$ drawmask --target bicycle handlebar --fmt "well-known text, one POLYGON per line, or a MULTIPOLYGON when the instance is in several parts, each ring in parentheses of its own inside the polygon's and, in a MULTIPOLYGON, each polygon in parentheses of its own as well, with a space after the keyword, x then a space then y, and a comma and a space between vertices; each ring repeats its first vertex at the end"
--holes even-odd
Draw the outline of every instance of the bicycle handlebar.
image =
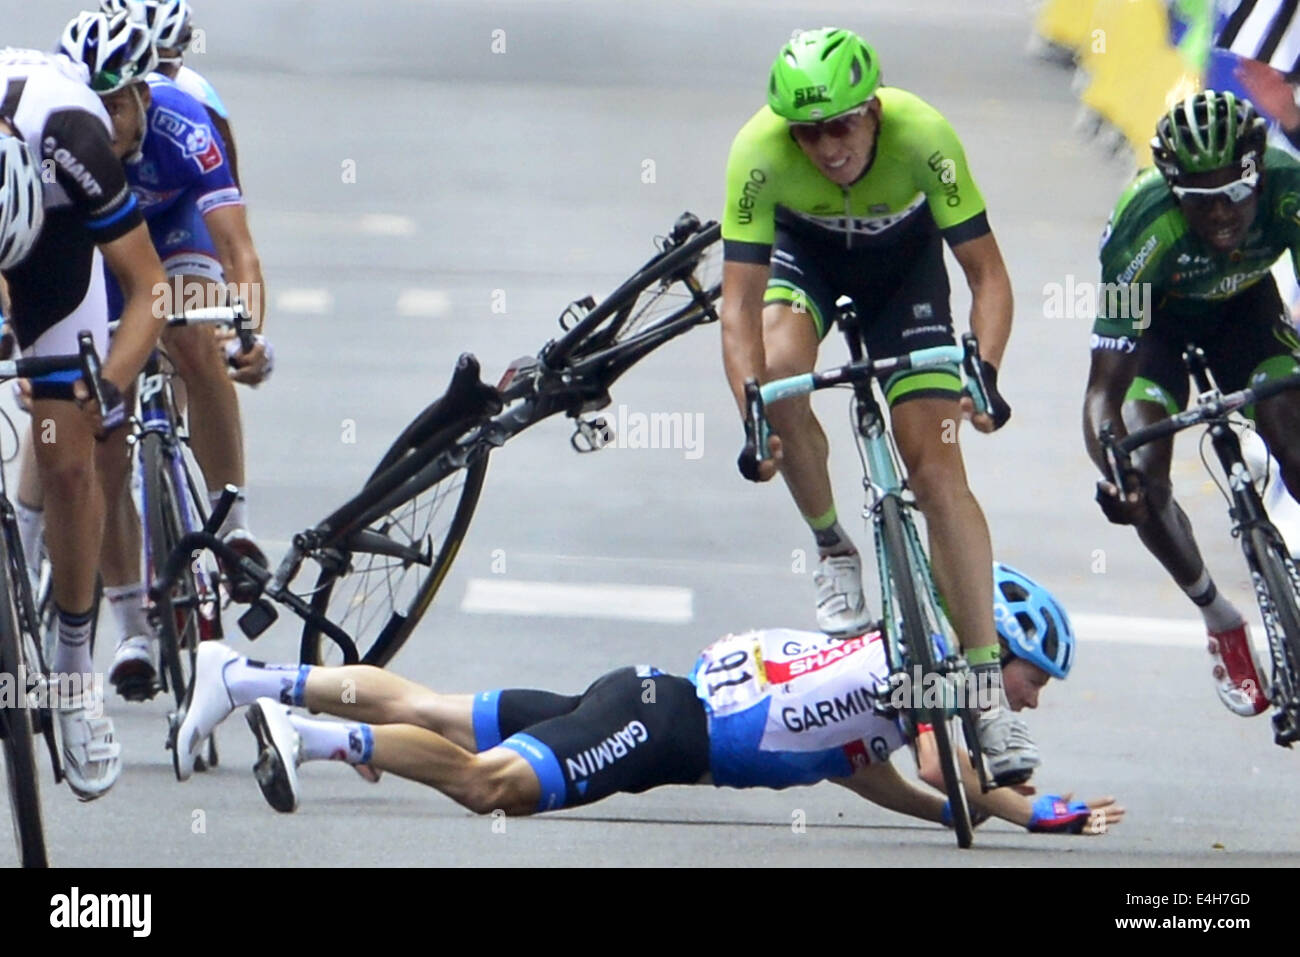
POLYGON ((1146 445, 1200 424, 1225 417, 1234 411, 1267 399, 1288 390, 1300 388, 1300 372, 1209 400, 1153 424, 1129 433, 1116 440, 1113 423, 1108 421, 1103 424, 1098 436, 1111 472, 1110 478, 1113 482, 1132 470, 1131 453, 1146 445))
MULTIPOLYGON (((149 594, 152 601, 159 603, 174 584, 182 569, 198 550, 209 550, 215 553, 229 569, 236 569, 257 583, 260 594, 273 577, 270 571, 232 548, 210 531, 194 531, 183 536, 167 558, 162 570, 150 585, 149 594)), ((287 590, 282 590, 272 596, 276 601, 287 606, 305 621, 317 627, 341 648, 346 664, 354 664, 361 660, 352 638, 337 625, 313 609, 311 605, 287 590)))
POLYGON ((961 346, 937 346, 913 351, 904 355, 876 360, 867 359, 822 371, 802 374, 771 381, 760 386, 752 377, 745 384, 745 444, 741 460, 752 455, 753 469, 768 458, 767 440, 770 432, 765 413, 766 404, 813 393, 822 389, 867 382, 874 378, 883 379, 898 372, 959 364, 964 371, 975 412, 980 415, 989 411, 988 391, 983 379, 977 338, 971 333, 964 333, 961 346))
MULTIPOLYGON (((209 325, 228 325, 234 330, 241 344, 241 352, 246 353, 254 347, 254 333, 249 324, 252 318, 246 306, 241 300, 236 299, 228 306, 203 307, 189 310, 182 313, 170 314, 166 317, 165 325, 169 328, 209 325)), ((116 331, 120 324, 120 320, 115 320, 109 323, 109 332, 116 331)))

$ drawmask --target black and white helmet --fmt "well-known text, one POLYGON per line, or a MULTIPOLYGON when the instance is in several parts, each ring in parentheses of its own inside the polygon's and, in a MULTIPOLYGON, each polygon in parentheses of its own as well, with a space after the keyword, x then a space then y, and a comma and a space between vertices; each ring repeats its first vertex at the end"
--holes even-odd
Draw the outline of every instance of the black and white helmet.
POLYGON ((44 221, 43 191, 40 167, 25 142, 16 136, 0 134, 0 270, 8 270, 25 258, 37 241, 44 221))
POLYGON ((190 24, 191 9, 187 0, 100 0, 101 11, 110 16, 126 10, 133 20, 145 24, 150 31, 157 50, 178 50, 183 52, 190 44, 192 32, 190 24))
POLYGON ((113 93, 145 78, 156 69, 158 61, 152 35, 145 25, 132 19, 125 10, 109 16, 103 13, 82 12, 67 25, 61 38, 59 51, 86 66, 89 71, 91 88, 101 96, 113 93))

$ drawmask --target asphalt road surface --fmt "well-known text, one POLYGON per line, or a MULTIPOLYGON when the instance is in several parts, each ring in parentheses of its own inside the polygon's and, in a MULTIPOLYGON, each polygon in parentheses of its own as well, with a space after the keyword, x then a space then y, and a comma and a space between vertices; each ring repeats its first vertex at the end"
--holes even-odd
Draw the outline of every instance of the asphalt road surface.
MULTIPOLYGON (((165 705, 109 703, 124 748, 125 772, 110 796, 85 806, 46 778, 44 801, 51 858, 58 865, 927 865, 1251 866, 1290 863, 1300 848, 1294 805, 1295 757, 1272 745, 1267 719, 1237 719, 1217 703, 1191 606, 1126 530, 1109 527, 1091 502, 1093 476, 1078 433, 1090 318, 1047 316, 1048 284, 1095 280, 1097 235, 1130 170, 1076 134, 1068 74, 1024 55, 1030 19, 1021 0, 790 3, 572 0, 357 4, 212 0, 197 4, 205 49, 188 60, 216 85, 232 114, 254 234, 269 283, 278 372, 262 390, 242 390, 254 527, 276 559, 295 530, 314 524, 355 489, 405 421, 443 388, 457 353, 475 351, 488 379, 556 333, 555 318, 569 300, 610 289, 650 254, 650 243, 683 209, 719 216, 728 142, 761 102, 769 60, 792 28, 834 22, 864 31, 882 56, 886 78, 939 106, 961 135, 1016 287, 1016 326, 1000 380, 1016 415, 994 438, 963 432, 970 480, 989 518, 998 556, 1051 584, 1077 619, 1083 637, 1073 675, 1050 685, 1030 723, 1044 753, 1041 787, 1118 796, 1130 812, 1122 826, 1100 840, 1036 837, 999 822, 983 827, 974 852, 957 852, 949 832, 882 811, 831 785, 775 793, 675 787, 534 819, 476 818, 436 792, 394 779, 373 787, 339 764, 305 766, 301 810, 279 816, 262 801, 250 772, 254 744, 241 720, 221 728, 222 766, 178 785, 163 746, 165 705)), ((813 627, 812 580, 799 558, 812 542, 781 484, 753 487, 734 471, 741 430, 722 376, 717 330, 704 328, 662 349, 617 385, 612 416, 681 411, 699 428, 688 447, 571 453, 568 420, 549 420, 496 453, 470 535, 441 595, 393 668, 443 691, 523 685, 572 692, 613 666, 646 661, 680 674, 715 636, 750 626, 813 627), (568 615, 544 594, 554 584, 619 586, 618 600, 568 615), (544 593, 530 613, 508 613, 509 598, 535 582, 544 593)), ((1221 499, 1185 441, 1175 475, 1220 584, 1249 607, 1249 592, 1221 499)), ((861 485, 842 394, 817 400, 830 437, 838 503, 854 529, 861 485)), ((4 43, 48 48, 76 4, 1 0, 4 43)), ((284 619, 252 647, 261 659, 292 660, 298 632, 284 619)), ((953 311, 965 321, 970 297, 953 263, 953 311)), ((0 864, 14 860, 7 815, 0 814, 0 864)), ((827 342, 824 364, 844 356, 842 343, 827 342)))

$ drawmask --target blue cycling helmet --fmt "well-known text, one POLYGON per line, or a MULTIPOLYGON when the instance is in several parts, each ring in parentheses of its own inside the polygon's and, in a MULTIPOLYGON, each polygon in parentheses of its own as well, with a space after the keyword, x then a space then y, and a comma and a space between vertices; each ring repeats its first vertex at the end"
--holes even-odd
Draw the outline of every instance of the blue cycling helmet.
POLYGON ((1076 637, 1064 609, 1048 590, 1020 572, 999 562, 994 562, 994 616, 998 634, 1013 655, 1034 664, 1053 677, 1064 680, 1072 665, 1076 637))

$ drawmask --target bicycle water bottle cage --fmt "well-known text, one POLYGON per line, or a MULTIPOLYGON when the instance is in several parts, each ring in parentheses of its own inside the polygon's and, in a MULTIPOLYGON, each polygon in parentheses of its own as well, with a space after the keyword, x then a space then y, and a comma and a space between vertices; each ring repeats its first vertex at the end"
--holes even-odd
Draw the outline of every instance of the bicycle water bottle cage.
POLYGON ((614 441, 615 434, 613 429, 604 417, 598 417, 588 420, 576 418, 576 429, 570 440, 573 448, 580 453, 588 453, 600 450, 614 441))
POLYGON ((590 294, 569 304, 557 319, 561 328, 567 332, 580 322, 596 305, 594 298, 590 294))

